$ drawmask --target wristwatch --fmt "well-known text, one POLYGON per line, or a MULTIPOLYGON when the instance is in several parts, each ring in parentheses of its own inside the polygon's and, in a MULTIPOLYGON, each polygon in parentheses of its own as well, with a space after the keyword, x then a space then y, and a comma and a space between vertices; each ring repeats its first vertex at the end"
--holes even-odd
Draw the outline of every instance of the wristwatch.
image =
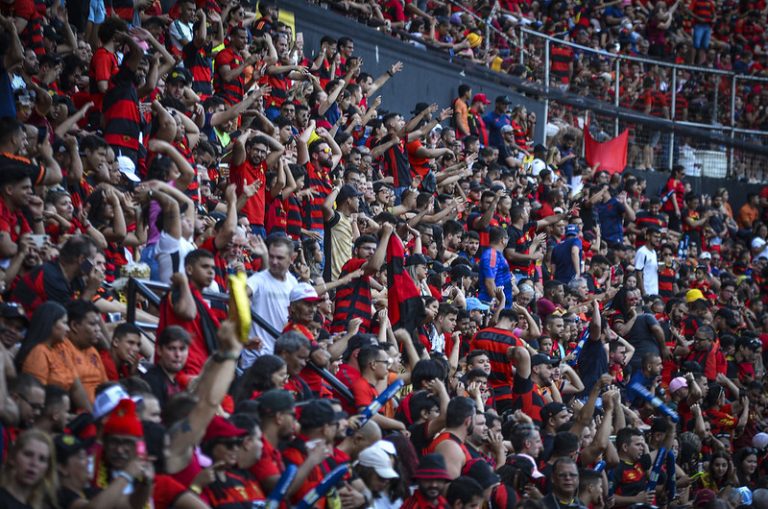
POLYGON ((214 362, 220 363, 231 360, 236 362, 239 358, 239 354, 229 351, 225 352, 217 351, 213 354, 212 358, 214 362))

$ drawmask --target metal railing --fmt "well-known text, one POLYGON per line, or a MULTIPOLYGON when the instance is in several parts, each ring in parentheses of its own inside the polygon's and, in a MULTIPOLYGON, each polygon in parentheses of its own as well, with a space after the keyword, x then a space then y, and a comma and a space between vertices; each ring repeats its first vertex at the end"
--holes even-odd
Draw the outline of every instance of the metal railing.
MULTIPOLYGON (((144 279, 138 279, 131 277, 128 281, 125 292, 127 301, 127 314, 126 321, 139 327, 143 332, 149 330, 156 330, 158 325, 136 321, 136 312, 139 295, 144 296, 154 307, 159 307, 162 299, 161 295, 167 293, 171 287, 166 284, 144 279)), ((321 376, 333 389, 339 395, 349 403, 354 403, 354 397, 349 389, 342 382, 326 369, 318 366, 311 361, 306 364, 321 376)), ((281 334, 262 317, 251 310, 251 319, 275 339, 281 334)), ((201 295, 207 300, 212 302, 229 303, 229 294, 204 290, 201 295)), ((151 336, 146 336, 151 340, 151 336)))
MULTIPOLYGON (((768 78, 745 75, 730 71, 668 62, 663 60, 618 54, 585 46, 527 28, 520 22, 516 28, 517 37, 513 39, 506 33, 493 26, 492 21, 499 11, 494 7, 485 19, 467 9, 463 3, 457 0, 448 0, 448 2, 470 16, 484 28, 486 51, 491 47, 491 32, 497 37, 504 39, 511 50, 519 53, 508 57, 516 57, 521 65, 533 62, 528 68, 532 70, 534 81, 540 84, 544 92, 545 122, 549 122, 550 92, 554 86, 564 92, 572 91, 571 85, 554 82, 551 71, 552 64, 551 53, 553 45, 566 46, 583 57, 602 59, 609 69, 604 73, 611 77, 612 95, 603 99, 617 109, 622 108, 620 91, 624 85, 622 70, 633 65, 638 65, 642 75, 652 71, 658 76, 666 79, 663 83, 669 94, 669 119, 673 125, 693 128, 726 135, 734 142, 744 141, 757 147, 768 145, 768 132, 740 127, 737 122, 739 115, 739 102, 745 99, 744 91, 759 83, 768 84, 768 78), (683 95, 686 86, 700 85, 710 85, 711 93, 705 96, 707 103, 701 108, 703 115, 697 115, 693 118, 686 114, 689 108, 680 106, 689 102, 683 95)), ((767 165, 768 160, 765 156, 747 157, 751 153, 746 146, 739 150, 732 147, 726 150, 728 175, 736 175, 735 167, 747 165, 754 171, 767 165)), ((675 130, 670 130, 665 150, 659 152, 663 155, 660 162, 670 168, 676 162, 675 155, 680 153, 681 143, 676 138, 675 130)), ((615 115, 613 119, 613 136, 618 135, 622 126, 620 115, 615 115)))

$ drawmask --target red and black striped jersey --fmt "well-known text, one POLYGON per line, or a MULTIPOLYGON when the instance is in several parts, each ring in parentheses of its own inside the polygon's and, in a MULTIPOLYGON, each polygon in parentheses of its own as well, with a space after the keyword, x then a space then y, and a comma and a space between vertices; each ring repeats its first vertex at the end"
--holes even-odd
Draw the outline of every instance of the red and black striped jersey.
POLYGON ((510 331, 494 327, 490 327, 477 332, 474 337, 470 342, 470 351, 479 350, 483 350, 487 352, 489 357, 491 368, 491 372, 488 378, 488 384, 493 387, 511 386, 513 378, 513 372, 511 363, 507 354, 509 349, 520 345, 519 338, 510 331))
MULTIPOLYGON (((372 302, 369 276, 363 275, 353 280, 349 283, 337 289, 335 303, 333 319, 330 332, 342 332, 346 331, 349 320, 356 318, 362 318, 360 329, 361 334, 370 332, 372 313, 372 302)), ((339 275, 339 279, 361 268, 368 261, 362 258, 352 258, 343 265, 339 275)))
MULTIPOLYGON (((536 234, 536 222, 528 222, 521 230, 510 224, 507 230, 509 240, 506 248, 511 248, 520 254, 529 254, 530 246, 536 234)), ((535 268, 535 262, 531 261, 524 262, 508 260, 509 266, 512 273, 522 274, 528 277, 532 276, 535 268)))
POLYGON ((111 146, 122 147, 135 151, 139 151, 139 136, 141 129, 141 117, 139 111, 139 104, 138 91, 134 81, 134 72, 127 67, 123 67, 113 78, 109 89, 105 95, 102 107, 104 122, 104 138, 111 146))
POLYGON ((212 46, 209 42, 198 48, 193 41, 184 46, 182 53, 185 68, 189 70, 192 76, 191 89, 200 96, 202 101, 213 95, 214 91, 212 81, 213 80, 212 69, 213 60, 212 55, 212 46))
POLYGON ((306 165, 309 187, 314 191, 314 196, 311 198, 309 207, 305 209, 305 219, 304 223, 310 230, 324 230, 324 221, 323 217, 322 206, 326 198, 333 188, 330 176, 329 171, 322 168, 316 168, 310 161, 306 165))
POLYGON ((214 88, 216 95, 220 96, 230 105, 238 103, 243 100, 244 92, 244 79, 242 73, 235 78, 229 81, 225 80, 220 70, 224 65, 229 66, 231 70, 236 68, 243 64, 243 59, 232 47, 228 47, 217 54, 215 61, 214 88))

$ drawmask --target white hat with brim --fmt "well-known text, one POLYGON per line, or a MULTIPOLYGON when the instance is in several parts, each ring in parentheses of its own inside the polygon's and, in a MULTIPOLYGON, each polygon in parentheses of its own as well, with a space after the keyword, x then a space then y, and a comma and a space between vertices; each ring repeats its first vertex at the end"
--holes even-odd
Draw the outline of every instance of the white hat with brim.
POLYGON ((400 478, 398 474, 392 467, 392 461, 390 456, 385 452, 383 448, 375 446, 371 446, 361 452, 358 457, 358 461, 360 465, 372 468, 381 478, 388 479, 400 478))

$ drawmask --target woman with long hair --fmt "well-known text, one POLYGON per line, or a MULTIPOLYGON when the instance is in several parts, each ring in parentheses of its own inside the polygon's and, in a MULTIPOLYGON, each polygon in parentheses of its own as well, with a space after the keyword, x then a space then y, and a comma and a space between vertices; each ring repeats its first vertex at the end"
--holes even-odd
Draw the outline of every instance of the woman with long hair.
POLYGON ((736 485, 737 480, 730 454, 723 451, 717 451, 712 454, 706 471, 701 473, 694 488, 694 493, 700 489, 708 489, 717 492, 726 487, 736 485))
POLYGON ((54 450, 52 441, 48 434, 35 428, 22 432, 11 446, 0 476, 0 500, 6 501, 2 506, 7 507, 38 509, 43 509, 49 504, 55 504, 56 499, 55 490, 57 483, 57 474, 54 462, 54 450))
POLYGON ((750 447, 737 450, 734 457, 734 461, 736 473, 738 480, 738 486, 745 486, 754 491, 758 486, 758 474, 757 470, 758 462, 757 449, 750 447))
POLYGON ((272 389, 282 389, 288 379, 288 375, 286 363, 281 357, 267 354, 258 357, 245 373, 235 393, 235 400, 236 404, 246 400, 254 399, 262 393, 272 389))
POLYGON ((38 307, 34 313, 28 330, 15 360, 17 370, 33 375, 44 385, 55 385, 69 391, 74 408, 84 408, 90 410, 91 406, 87 395, 74 368, 73 347, 67 340, 69 329, 66 310, 62 305, 52 301, 48 301, 38 307))

